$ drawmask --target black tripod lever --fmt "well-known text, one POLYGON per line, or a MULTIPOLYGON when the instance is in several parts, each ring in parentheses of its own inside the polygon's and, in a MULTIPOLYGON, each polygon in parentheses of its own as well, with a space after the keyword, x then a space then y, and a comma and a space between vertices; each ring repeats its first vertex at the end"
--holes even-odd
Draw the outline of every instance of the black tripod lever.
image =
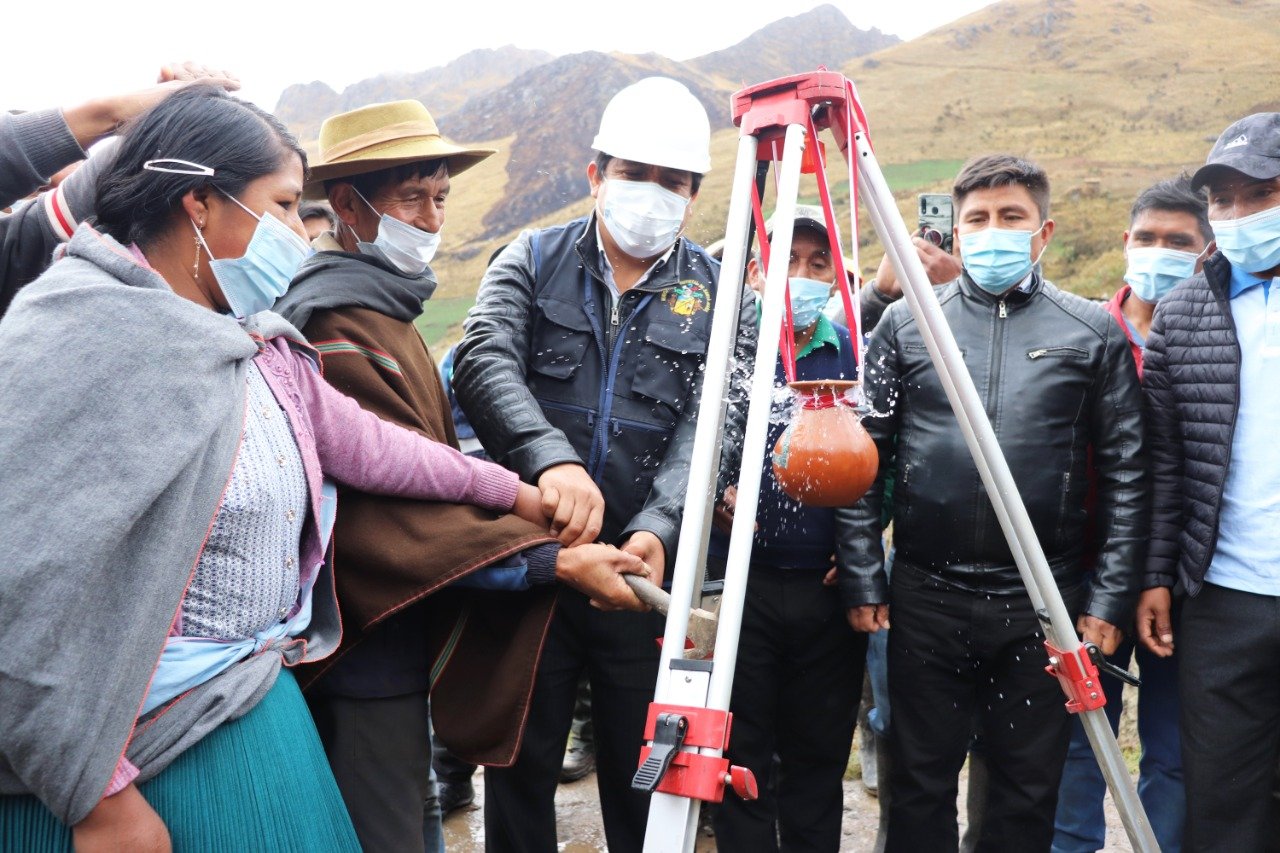
POLYGON ((673 713, 662 713, 657 716, 651 751, 634 776, 630 787, 634 789, 651 793, 655 791, 683 744, 688 727, 688 719, 684 716, 673 713))
POLYGON ((1084 646, 1090 659, 1099 670, 1107 673, 1134 687, 1141 687, 1140 679, 1124 669, 1108 661, 1097 645, 1090 642, 1084 642, 1084 646))

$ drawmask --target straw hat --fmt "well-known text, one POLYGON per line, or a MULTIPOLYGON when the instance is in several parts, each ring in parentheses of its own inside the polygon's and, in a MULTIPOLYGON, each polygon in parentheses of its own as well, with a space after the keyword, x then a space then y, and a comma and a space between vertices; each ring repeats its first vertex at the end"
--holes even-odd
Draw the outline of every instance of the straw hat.
POLYGON ((497 152, 493 149, 465 147, 453 143, 442 136, 428 110, 417 100, 403 100, 368 106, 327 118, 320 128, 318 160, 311 164, 310 180, 304 193, 307 198, 324 198, 323 181, 372 172, 410 163, 442 158, 448 161, 449 174, 453 177, 497 152))

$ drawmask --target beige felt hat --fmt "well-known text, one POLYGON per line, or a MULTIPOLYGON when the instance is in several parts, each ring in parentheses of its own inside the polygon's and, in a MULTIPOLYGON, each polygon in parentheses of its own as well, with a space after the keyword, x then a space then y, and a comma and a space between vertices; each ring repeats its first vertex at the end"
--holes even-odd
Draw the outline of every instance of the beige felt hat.
POLYGON ((323 181, 352 176, 421 161, 443 158, 447 160, 450 175, 457 175, 497 152, 493 149, 460 146, 443 137, 429 111, 417 100, 403 100, 367 106, 330 117, 321 126, 319 138, 319 157, 311 165, 310 179, 304 194, 308 198, 324 198, 323 181))

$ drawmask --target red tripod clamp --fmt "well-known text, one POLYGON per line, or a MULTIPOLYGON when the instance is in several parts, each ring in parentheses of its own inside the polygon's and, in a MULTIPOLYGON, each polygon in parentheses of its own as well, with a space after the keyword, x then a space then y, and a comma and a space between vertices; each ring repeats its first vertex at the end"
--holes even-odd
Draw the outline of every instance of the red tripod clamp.
POLYGON ((1056 677, 1068 699, 1065 707, 1069 713, 1076 714, 1105 707, 1106 698, 1099 680, 1099 670, 1083 645, 1071 652, 1059 650, 1047 639, 1044 645, 1049 656, 1049 665, 1045 667, 1047 673, 1056 677))
MULTIPOLYGON (((807 126, 813 108, 824 103, 843 109, 847 96, 847 79, 839 73, 821 70, 777 79, 738 91, 732 97, 733 124, 740 126, 743 135, 754 135, 762 142, 781 137, 788 125, 807 126)), ((766 147, 761 145, 761 160, 770 159, 766 147)), ((819 130, 826 128, 825 122, 819 126, 819 130)))
POLYGON ((728 745, 732 716, 729 712, 701 707, 672 705, 654 702, 650 705, 643 738, 653 744, 641 748, 640 765, 631 783, 634 789, 651 792, 655 791, 710 802, 721 802, 727 784, 743 799, 753 800, 759 795, 756 781, 750 769, 731 765, 726 758, 683 751, 682 747, 710 748, 723 751, 728 745))

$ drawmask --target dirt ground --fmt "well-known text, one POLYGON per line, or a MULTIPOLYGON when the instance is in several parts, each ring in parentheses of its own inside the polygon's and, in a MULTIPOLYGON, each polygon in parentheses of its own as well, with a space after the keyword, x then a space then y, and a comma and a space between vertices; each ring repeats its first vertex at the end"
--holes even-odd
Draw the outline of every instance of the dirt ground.
MULTIPOLYGON (((580 781, 559 786, 556 799, 561 853, 592 853, 606 850, 601 822, 595 777, 594 773, 580 781)), ((845 802, 841 851, 859 852, 872 850, 879 820, 878 801, 866 792, 854 768, 854 778, 844 782, 845 802)), ((474 780, 477 796, 474 806, 453 813, 445 821, 446 848, 451 853, 482 853, 484 847, 483 804, 483 773, 478 771, 474 780)), ((1105 804, 1108 827, 1107 853, 1130 853, 1131 849, 1109 794, 1105 804)), ((961 830, 965 825, 966 772, 962 774, 958 802, 961 830)), ((717 849, 712 837, 700 837, 696 853, 710 853, 717 849)), ((1132 720, 1121 732, 1122 747, 1132 739, 1132 720)))

